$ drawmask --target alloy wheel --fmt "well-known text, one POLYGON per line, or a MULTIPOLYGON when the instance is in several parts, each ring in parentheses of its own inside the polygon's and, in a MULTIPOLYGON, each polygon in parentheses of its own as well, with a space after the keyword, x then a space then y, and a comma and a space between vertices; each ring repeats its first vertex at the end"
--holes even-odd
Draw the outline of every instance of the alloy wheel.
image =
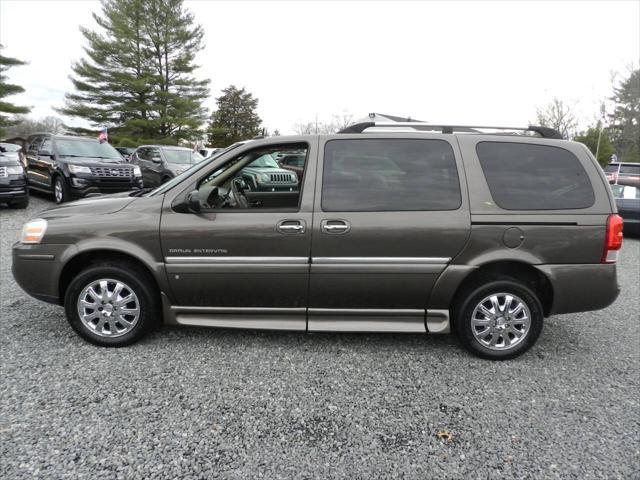
POLYGON ((472 314, 471 327, 475 339, 483 346, 492 350, 509 350, 522 342, 529 332, 531 324, 531 314, 529 308, 523 300, 517 296, 509 293, 496 293, 488 296, 478 303, 472 314))
POLYGON ((101 279, 90 282, 81 292, 77 301, 77 310, 83 325, 94 334, 104 337, 116 337, 124 335, 132 330, 137 323, 140 315, 140 303, 134 290, 122 281, 111 279, 101 279))

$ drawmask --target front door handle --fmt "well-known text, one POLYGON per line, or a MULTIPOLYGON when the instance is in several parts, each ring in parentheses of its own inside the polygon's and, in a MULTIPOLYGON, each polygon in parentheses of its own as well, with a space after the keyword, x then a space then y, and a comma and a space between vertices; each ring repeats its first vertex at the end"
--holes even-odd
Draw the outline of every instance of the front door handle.
POLYGON ((323 220, 321 223, 321 228, 324 233, 333 234, 338 234, 347 233, 350 229, 350 225, 347 221, 343 220, 323 220))
POLYGON ((283 220, 277 223, 277 231, 284 234, 303 234, 305 231, 305 222, 302 220, 283 220))

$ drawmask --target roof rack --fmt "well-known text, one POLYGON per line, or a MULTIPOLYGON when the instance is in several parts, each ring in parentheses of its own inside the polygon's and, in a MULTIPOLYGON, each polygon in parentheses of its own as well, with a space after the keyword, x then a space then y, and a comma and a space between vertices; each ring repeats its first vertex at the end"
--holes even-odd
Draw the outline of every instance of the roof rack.
POLYGON ((476 133, 478 134, 485 133, 480 130, 495 130, 525 132, 533 132, 544 138, 557 139, 563 139, 562 135, 556 130, 552 128, 539 126, 517 127, 476 126, 446 125, 439 125, 420 122, 361 122, 350 126, 338 132, 339 134, 362 133, 369 128, 375 127, 394 128, 412 128, 421 131, 438 131, 442 133, 449 134, 456 132, 461 133, 476 133))

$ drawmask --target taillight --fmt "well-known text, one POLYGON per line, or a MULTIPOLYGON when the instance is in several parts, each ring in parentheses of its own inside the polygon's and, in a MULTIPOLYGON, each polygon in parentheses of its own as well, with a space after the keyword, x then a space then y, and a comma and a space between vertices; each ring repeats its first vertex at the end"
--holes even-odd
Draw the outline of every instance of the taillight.
POLYGON ((605 243, 601 263, 615 263, 617 260, 617 255, 622 245, 623 235, 623 220, 618 214, 610 214, 607 220, 607 223, 605 237, 605 243))

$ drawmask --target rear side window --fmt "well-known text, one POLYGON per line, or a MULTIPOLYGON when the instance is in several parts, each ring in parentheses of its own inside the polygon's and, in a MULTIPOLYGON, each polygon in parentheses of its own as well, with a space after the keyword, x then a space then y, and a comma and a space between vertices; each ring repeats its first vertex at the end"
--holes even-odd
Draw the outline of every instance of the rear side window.
POLYGON ((622 174, 635 175, 640 175, 640 165, 622 165, 620 168, 620 173, 622 174))
POLYGON ((322 199, 322 210, 329 212, 386 211, 414 211, 455 210, 461 206, 461 193, 454 153, 449 143, 442 140, 412 139, 357 139, 353 140, 331 140, 325 144, 322 199))
POLYGON ((576 156, 563 148, 541 145, 500 142, 482 142, 477 145, 476 150, 493 199, 498 206, 507 210, 556 210, 589 208, 596 201, 593 189, 586 172, 576 156))

